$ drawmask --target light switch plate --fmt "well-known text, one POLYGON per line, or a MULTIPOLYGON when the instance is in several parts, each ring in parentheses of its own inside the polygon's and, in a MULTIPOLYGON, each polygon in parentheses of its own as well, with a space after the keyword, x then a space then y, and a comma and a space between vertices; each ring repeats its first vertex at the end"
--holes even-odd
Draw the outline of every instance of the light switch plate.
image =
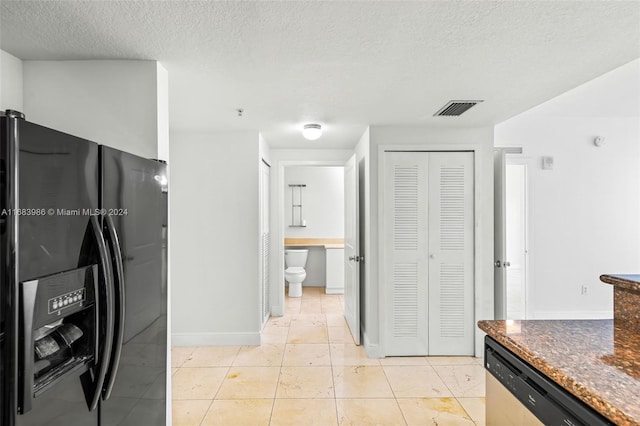
POLYGON ((554 165, 554 158, 550 156, 544 156, 546 157, 542 157, 542 169, 547 170, 552 170, 554 165))

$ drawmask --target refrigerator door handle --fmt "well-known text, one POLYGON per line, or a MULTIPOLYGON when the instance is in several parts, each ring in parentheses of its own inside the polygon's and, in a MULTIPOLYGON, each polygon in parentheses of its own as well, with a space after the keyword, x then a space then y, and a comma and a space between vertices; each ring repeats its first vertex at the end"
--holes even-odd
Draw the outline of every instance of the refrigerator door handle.
POLYGON ((114 270, 114 277, 117 281, 117 285, 114 285, 115 294, 115 321, 116 325, 113 343, 111 361, 101 399, 106 400, 110 397, 114 384, 121 356, 124 332, 125 312, 125 296, 124 273, 121 248, 117 231, 110 215, 105 215, 105 228, 106 234, 110 247, 114 270))
MULTIPOLYGON (((107 249, 97 216, 91 216, 91 224, 97 244, 100 260, 100 265, 103 272, 106 303, 105 302, 104 317, 100 314, 99 322, 105 321, 106 327, 105 333, 102 345, 102 352, 99 359, 99 366, 95 375, 96 379, 94 385, 94 393, 89 407, 90 411, 94 410, 99 402, 109 363, 113 339, 114 317, 113 278, 107 249)), ((97 311, 102 312, 100 305, 97 311)), ((98 305, 102 304, 101 300, 98 305)))

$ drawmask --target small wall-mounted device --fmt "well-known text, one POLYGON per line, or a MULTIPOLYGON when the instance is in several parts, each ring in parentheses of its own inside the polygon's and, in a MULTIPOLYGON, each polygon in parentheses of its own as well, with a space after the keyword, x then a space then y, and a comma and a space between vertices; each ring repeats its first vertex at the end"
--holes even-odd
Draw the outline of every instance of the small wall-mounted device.
POLYGON ((554 165, 554 158, 550 156, 544 156, 546 157, 542 157, 542 169, 547 170, 552 170, 554 165))
POLYGON ((601 136, 598 136, 593 139, 593 142, 596 147, 600 147, 604 145, 605 139, 605 138, 601 136))

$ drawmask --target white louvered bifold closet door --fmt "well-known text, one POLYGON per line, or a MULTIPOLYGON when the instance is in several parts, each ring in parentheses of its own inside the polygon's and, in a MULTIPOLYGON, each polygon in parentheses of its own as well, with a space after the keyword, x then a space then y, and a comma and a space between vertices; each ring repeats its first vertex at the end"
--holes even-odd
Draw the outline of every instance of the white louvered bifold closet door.
POLYGON ((429 281, 429 355, 472 355, 474 350, 474 269, 473 160, 473 152, 438 152, 429 154, 429 281))
POLYGON ((387 334, 387 355, 428 355, 428 345, 427 311, 428 305, 428 234, 427 219, 428 157, 422 153, 385 152, 384 227, 384 243, 385 271, 384 276, 386 300, 389 311, 389 320, 387 334))
POLYGON ((383 261, 385 297, 388 315, 386 334, 386 356, 414 355, 472 355, 474 347, 473 320, 473 270, 474 266, 473 241, 473 152, 385 152, 384 209, 383 261))

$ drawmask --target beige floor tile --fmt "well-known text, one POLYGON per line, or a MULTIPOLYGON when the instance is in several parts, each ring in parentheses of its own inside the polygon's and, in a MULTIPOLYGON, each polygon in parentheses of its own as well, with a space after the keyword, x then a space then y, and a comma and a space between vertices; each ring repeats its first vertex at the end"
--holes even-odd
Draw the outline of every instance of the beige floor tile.
POLYGON ((286 344, 287 338, 287 336, 268 334, 267 335, 263 334, 261 337, 261 340, 262 344, 286 344))
POLYGON ((216 400, 235 399, 251 399, 274 398, 277 385, 280 367, 231 367, 228 372, 216 396, 216 400))
POLYGON ((457 402, 455 398, 420 398, 418 399, 398 399, 401 410, 409 426, 418 425, 431 425, 436 426, 440 425, 461 426, 473 426, 474 422, 469 417, 461 405, 457 402))
POLYGON ((303 302, 300 308, 300 312, 303 312, 309 314, 315 313, 316 314, 322 314, 322 306, 320 302, 318 301, 317 303, 311 302, 307 303, 303 302))
POLYGON ((323 313, 326 314, 341 314, 343 311, 343 306, 341 302, 337 301, 322 301, 321 304, 321 308, 323 313))
POLYGON ((283 367, 281 370, 278 386, 276 394, 276 398, 282 399, 287 398, 334 398, 333 380, 331 367, 283 367))
POLYGON ((355 344, 351 333, 348 327, 344 325, 339 326, 327 326, 329 341, 331 343, 344 343, 355 344))
POLYGON ((326 316, 323 314, 314 314, 302 313, 300 314, 292 315, 290 325, 297 327, 304 326, 308 327, 313 326, 326 326, 327 324, 326 316))
POLYGON ((396 398, 414 398, 423 397, 428 398, 449 397, 453 396, 445 384, 440 378, 432 366, 384 366, 383 369, 390 383, 396 398))
POLYGON ((331 365, 330 351, 328 344, 286 344, 282 365, 285 366, 327 366, 331 365))
POLYGON ((184 362, 188 360, 193 352, 197 348, 193 347, 179 347, 173 346, 171 352, 171 363, 172 367, 178 368, 183 366, 184 362))
POLYGON ((485 398, 458 398, 458 402, 460 403, 467 413, 470 418, 477 424, 484 424, 485 420, 486 410, 485 398))
POLYGON ((329 326, 347 326, 347 324, 343 313, 339 313, 341 314, 325 314, 326 319, 328 327, 329 326))
POLYGON ((300 301, 291 300, 287 300, 285 304, 285 315, 289 315, 298 314, 300 313, 301 303, 300 301))
POLYGON ((337 425, 336 406, 334 399, 276 399, 274 403, 270 426, 283 426, 287 425, 296 426, 326 426, 337 425))
POLYGON ((266 327, 276 326, 277 327, 287 327, 290 325, 292 317, 291 315, 282 315, 284 316, 276 317, 271 317, 268 319, 266 327))
POLYGON ((341 367, 335 366, 333 367, 334 383, 336 398, 393 398, 394 396, 381 366, 345 366, 341 367))
POLYGON ((330 346, 332 366, 349 366, 368 365, 379 366, 380 364, 379 359, 369 358, 367 355, 363 346, 357 346, 354 344, 347 344, 342 343, 338 344, 331 344, 330 346))
POLYGON ((342 426, 383 425, 396 426, 405 424, 403 416, 395 399, 337 399, 336 404, 337 408, 339 425, 342 426))
POLYGON ((199 399, 213 399, 215 395, 224 379, 228 369, 227 367, 197 368, 186 368, 182 367, 172 377, 172 392, 174 400, 199 399))
POLYGON ((183 367, 214 367, 231 366, 236 355, 240 349, 240 346, 216 346, 214 347, 199 347, 195 348, 190 358, 184 362, 183 367))
POLYGON ((172 376, 180 369, 176 368, 172 368, 171 370, 171 374, 172 376))
POLYGON ((200 426, 212 426, 216 425, 223 426, 243 426, 247 425, 258 426, 265 426, 269 425, 273 401, 272 399, 246 399, 242 400, 214 400, 200 426))
POLYGON ((276 393, 276 388, 280 371, 280 367, 231 367, 227 373, 217 394, 215 399, 251 399, 274 398, 276 393))
POLYGON ((417 356, 405 356, 401 357, 389 357, 383 358, 379 360, 381 365, 386 366, 428 366, 429 364, 425 357, 417 356))
POLYGON ((188 426, 199 425, 207 412, 212 402, 211 400, 180 400, 172 402, 172 426, 188 426))
POLYGON ((296 326, 292 325, 289 330, 287 341, 287 343, 328 343, 328 335, 326 326, 296 326))
POLYGON ((444 356, 435 356, 433 357, 426 357, 427 361, 433 366, 444 365, 483 365, 483 358, 481 357, 452 356, 448 357, 444 356))
POLYGON ((285 344, 270 344, 264 343, 259 346, 243 346, 238 353, 233 363, 234 366, 281 366, 284 353, 285 344))
POLYGON ((446 385, 451 391, 455 397, 485 397, 485 369, 479 365, 459 365, 457 366, 435 366, 433 367, 446 385))

